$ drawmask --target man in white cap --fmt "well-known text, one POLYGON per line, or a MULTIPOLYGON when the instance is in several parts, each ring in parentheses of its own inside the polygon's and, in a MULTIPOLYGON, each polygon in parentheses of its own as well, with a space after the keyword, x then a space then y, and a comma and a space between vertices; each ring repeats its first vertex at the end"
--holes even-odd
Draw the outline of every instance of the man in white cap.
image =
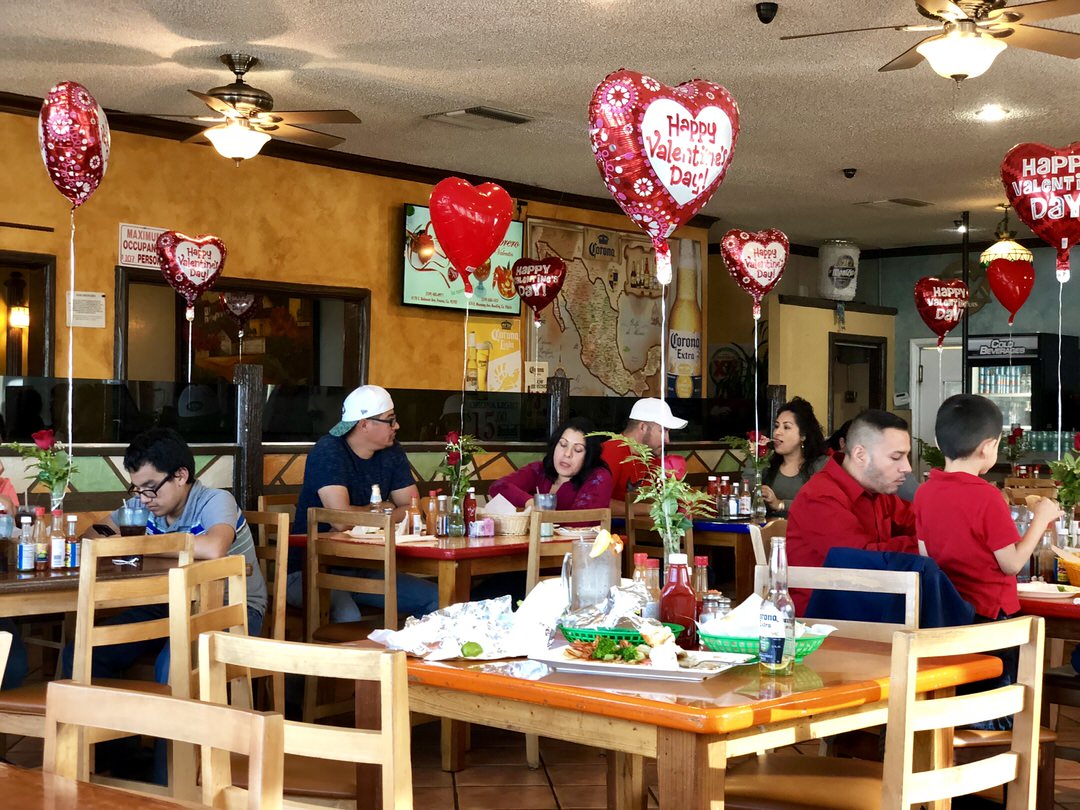
MULTIPOLYGON (((305 534, 307 530, 307 511, 311 506, 338 509, 370 505, 373 485, 378 485, 382 499, 395 504, 394 521, 399 523, 412 498, 419 496, 406 454, 396 440, 399 425, 390 393, 377 385, 364 385, 351 392, 344 401, 341 420, 331 428, 328 435, 320 438, 308 455, 292 530, 293 534, 305 534)), ((400 612, 419 616, 438 608, 437 589, 433 583, 403 574, 398 574, 398 603, 400 612)), ((345 592, 334 592, 331 608, 332 621, 351 621, 360 617, 350 615, 345 592)), ((353 598, 357 603, 374 604, 368 595, 354 594, 353 598)), ((298 598, 299 572, 293 573, 290 566, 290 574, 298 580, 291 590, 298 598)))
MULTIPOLYGON (((657 398, 643 398, 634 403, 622 435, 649 447, 653 454, 653 464, 659 463, 661 444, 669 441, 669 430, 685 428, 687 421, 674 416, 666 402, 657 398)), ((649 472, 630 452, 629 448, 617 438, 606 441, 602 448, 602 458, 610 468, 614 481, 611 506, 613 514, 625 514, 625 500, 628 485, 637 485, 649 472)))

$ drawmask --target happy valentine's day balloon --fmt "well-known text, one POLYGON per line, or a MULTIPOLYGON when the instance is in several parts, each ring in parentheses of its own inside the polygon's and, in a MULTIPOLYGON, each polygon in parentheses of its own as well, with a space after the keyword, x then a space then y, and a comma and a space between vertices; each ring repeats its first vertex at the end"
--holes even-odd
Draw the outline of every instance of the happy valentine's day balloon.
POLYGON ((938 347, 942 347, 945 336, 958 325, 965 312, 969 295, 968 287, 960 280, 945 280, 934 277, 925 277, 917 281, 914 288, 914 298, 917 310, 925 323, 938 337, 938 347))
POLYGON ((556 298, 563 285, 566 273, 566 266, 562 259, 554 256, 546 259, 519 259, 512 267, 513 282, 518 295, 533 311, 535 322, 540 323, 539 312, 556 298))
POLYGON ((789 252, 789 243, 785 234, 777 229, 768 229, 763 231, 751 232, 736 230, 728 231, 721 240, 721 253, 729 273, 739 286, 751 295, 754 301, 753 314, 755 320, 760 318, 760 304, 762 299, 779 281, 783 273, 789 252))
POLYGON ((249 293, 222 292, 219 296, 219 303, 223 311, 233 319, 242 330, 257 310, 258 299, 255 294, 249 293))
POLYGON ((451 177, 441 181, 434 187, 430 196, 430 216, 437 240, 444 253, 462 279, 466 296, 471 296, 473 290, 470 278, 471 272, 489 259, 504 238, 512 218, 513 206, 511 198, 503 188, 493 183, 485 183, 475 187, 463 179, 451 177))
POLYGON ((39 117, 38 137, 41 154, 46 168, 55 187, 76 207, 85 202, 99 185, 106 171, 110 152, 110 131, 106 117, 101 108, 87 89, 77 82, 61 82, 51 89, 43 102, 39 117))
POLYGON ((1010 314, 1008 324, 1012 325, 1017 312, 1026 301, 1033 287, 1035 275, 1031 261, 1017 261, 999 258, 992 261, 986 271, 987 277, 991 291, 1010 314))
POLYGON ((1080 141, 1060 149, 1036 143, 1022 143, 1012 148, 1003 159, 1000 171, 1006 194, 1017 215, 1037 235, 1057 251, 1056 278, 1062 284, 1070 278, 1069 251, 1080 239, 1080 141))
POLYGON ((165 231, 157 238, 156 249, 161 270, 168 283, 187 301, 189 313, 193 316, 193 307, 200 294, 213 284, 222 272, 227 254, 226 247, 220 239, 212 235, 189 236, 175 231, 165 231))
POLYGON ((609 74, 595 90, 589 106, 589 126, 592 151, 607 188, 628 217, 651 237, 657 253, 657 278, 663 285, 671 280, 671 263, 667 237, 690 219, 709 201, 725 176, 739 133, 739 112, 736 102, 723 86, 698 79, 671 88, 644 74, 625 69, 609 74))

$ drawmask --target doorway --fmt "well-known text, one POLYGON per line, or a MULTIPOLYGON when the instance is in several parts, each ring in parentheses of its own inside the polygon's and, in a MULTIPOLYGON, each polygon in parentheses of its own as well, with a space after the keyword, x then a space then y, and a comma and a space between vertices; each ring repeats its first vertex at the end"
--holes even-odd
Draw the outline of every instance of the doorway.
POLYGON ((829 432, 835 431, 842 424, 868 409, 886 409, 886 399, 887 337, 854 335, 847 333, 829 333, 829 432))
POLYGON ((4 358, 4 377, 47 377, 53 374, 53 335, 55 256, 9 251, 0 251, 0 322, 4 326, 0 331, 0 353, 4 358))
POLYGON ((919 440, 927 444, 936 446, 935 425, 938 408, 945 399, 962 391, 962 363, 961 342, 960 338, 946 338, 941 352, 937 351, 937 338, 921 338, 910 340, 910 389, 912 393, 912 466, 920 477, 930 469, 921 459, 919 440))

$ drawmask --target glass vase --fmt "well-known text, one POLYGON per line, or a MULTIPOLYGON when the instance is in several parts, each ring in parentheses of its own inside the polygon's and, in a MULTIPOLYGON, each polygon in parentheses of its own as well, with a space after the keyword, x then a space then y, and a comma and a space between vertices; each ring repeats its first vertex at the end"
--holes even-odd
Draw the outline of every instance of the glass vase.
POLYGON ((756 470, 754 476, 752 493, 751 494, 751 516, 752 522, 758 525, 764 525, 767 520, 767 507, 762 492, 762 474, 760 470, 756 470))
POLYGON ((66 481, 53 483, 50 492, 50 512, 54 512, 57 510, 63 510, 63 504, 66 493, 67 485, 66 481))

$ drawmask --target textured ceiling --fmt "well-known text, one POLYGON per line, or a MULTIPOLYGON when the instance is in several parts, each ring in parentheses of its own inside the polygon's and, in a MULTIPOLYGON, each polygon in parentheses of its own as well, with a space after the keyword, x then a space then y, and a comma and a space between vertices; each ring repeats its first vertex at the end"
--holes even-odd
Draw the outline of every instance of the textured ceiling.
MULTIPOLYGON (((695 76, 724 84, 739 102, 743 128, 727 178, 703 213, 722 219, 716 229, 780 227, 797 243, 813 244, 827 238, 851 237, 867 248, 953 242, 949 227, 962 209, 971 209, 975 240, 991 239, 1003 193, 996 171, 1005 152, 1017 142, 1031 140, 1061 145, 1080 138, 1080 62, 1013 48, 1006 50, 985 75, 956 87, 923 64, 913 70, 879 73, 876 69, 916 43, 923 34, 881 31, 781 42, 782 34, 923 22, 911 0, 782 0, 776 20, 768 27, 757 22, 752 1, 536 0, 514 3, 468 0, 434 3, 409 0, 156 0, 5 0, 0 22, 0 90, 41 97, 56 80, 79 80, 108 108, 139 113, 201 114, 207 110, 185 89, 205 90, 232 80, 216 57, 228 51, 249 52, 263 61, 246 78, 274 96, 276 109, 349 108, 363 119, 363 125, 323 128, 348 139, 338 150, 607 198, 586 139, 586 110, 593 89, 606 73, 621 67, 641 70, 671 85, 695 76), (480 104, 524 113, 536 119, 520 127, 475 133, 422 119, 424 115, 480 104), (934 204, 924 209, 866 209, 855 202, 914 197, 934 204), (978 123, 971 113, 990 101, 1012 110, 1011 118, 996 124, 978 123), (848 166, 859 168, 854 180, 841 175, 848 166)), ((1079 16, 1047 22, 1047 26, 1080 32, 1079 16)))

